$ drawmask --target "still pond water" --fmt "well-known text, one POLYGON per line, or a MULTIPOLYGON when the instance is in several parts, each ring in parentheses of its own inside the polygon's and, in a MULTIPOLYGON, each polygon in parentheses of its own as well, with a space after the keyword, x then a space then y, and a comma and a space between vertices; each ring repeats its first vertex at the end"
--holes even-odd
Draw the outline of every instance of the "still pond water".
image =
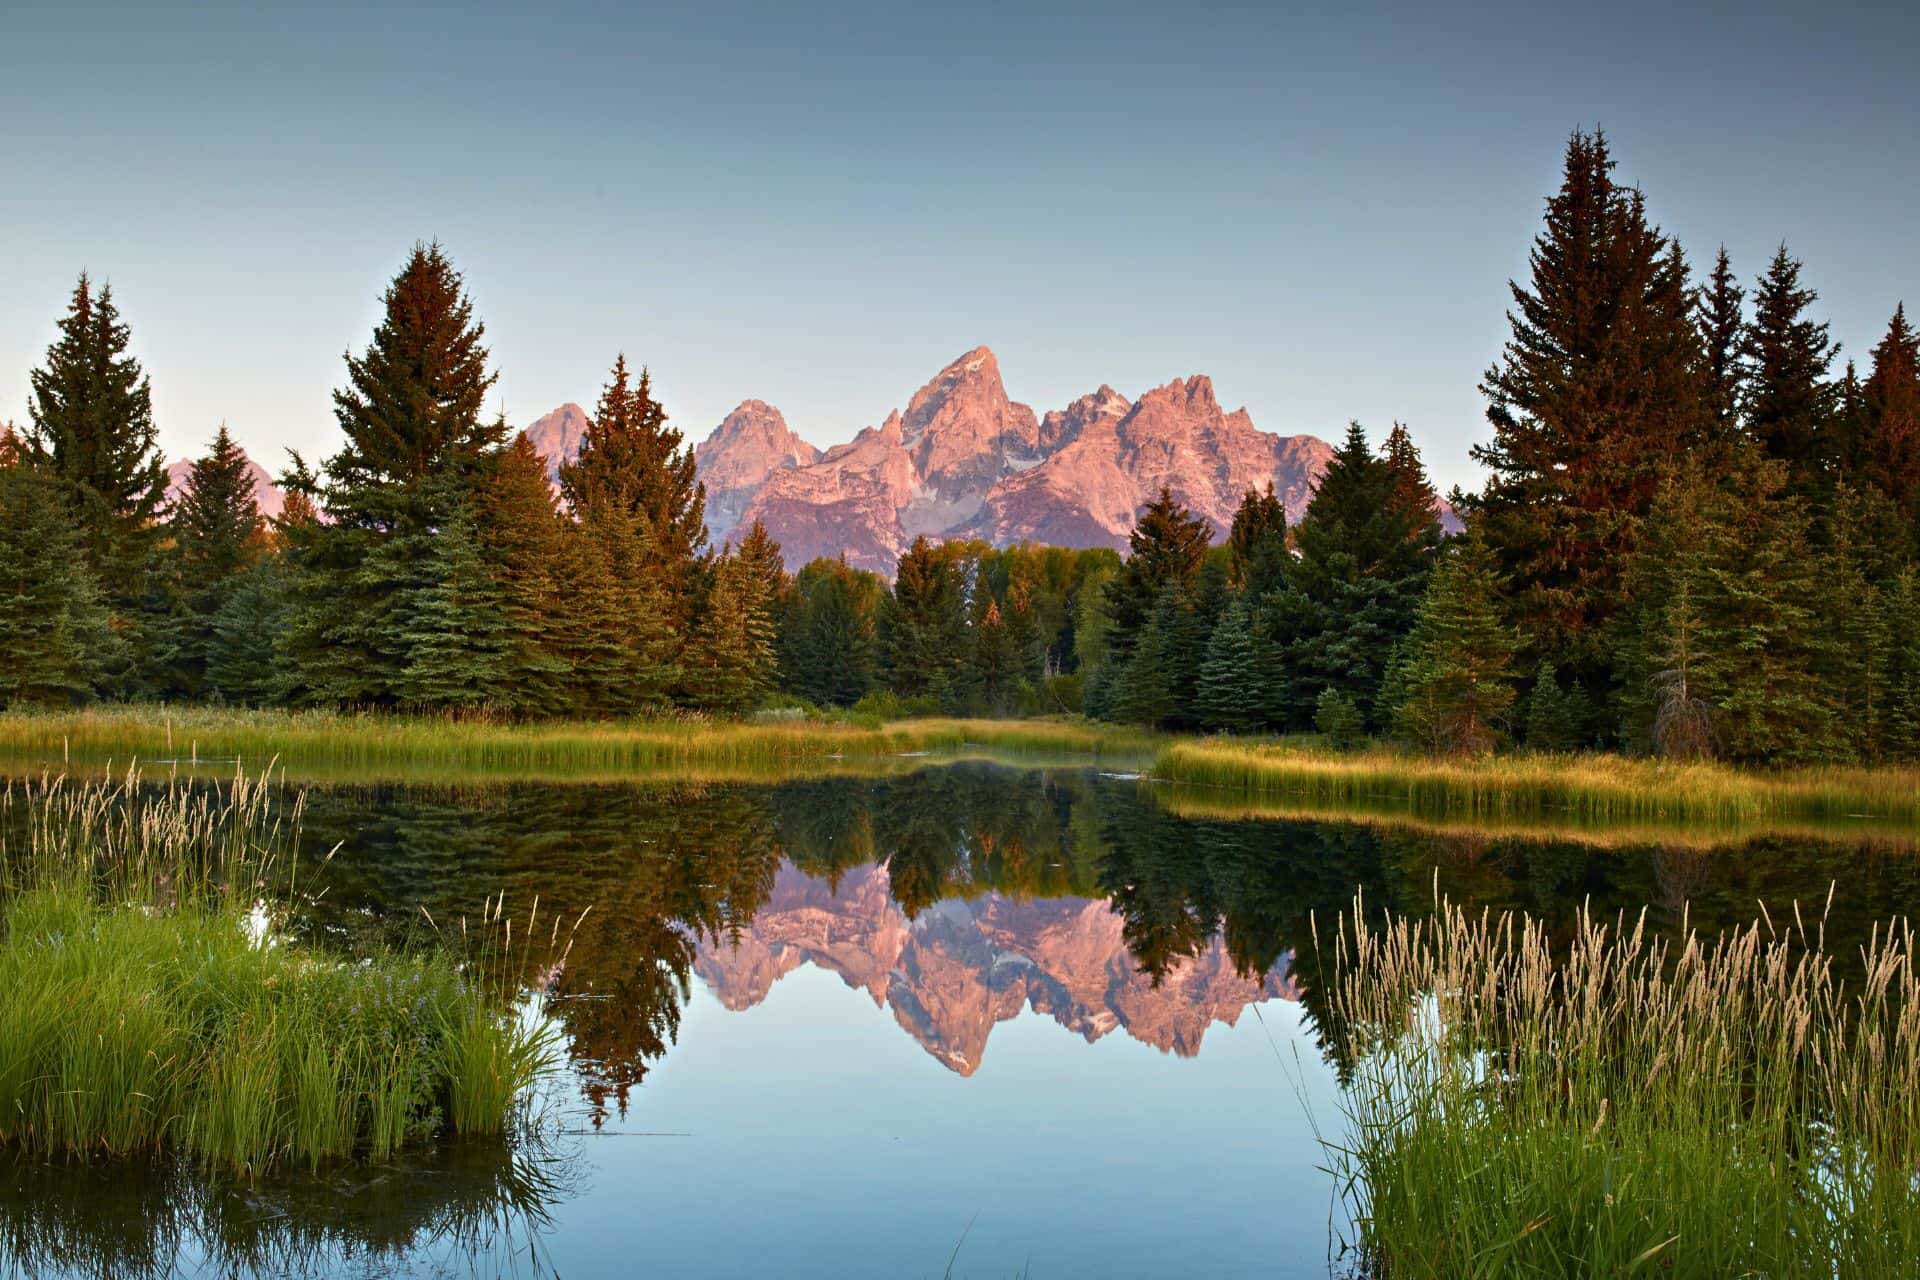
POLYGON ((1709 841, 1555 840, 1311 821, 1192 819, 1177 795, 1130 777, 962 763, 894 777, 745 785, 331 787, 306 794, 302 859, 339 847, 304 926, 351 948, 480 915, 494 893, 520 913, 538 896, 541 946, 556 919, 573 929, 564 964, 529 958, 527 982, 565 1031, 569 1068, 542 1095, 541 1140, 511 1152, 483 1143, 416 1155, 400 1166, 216 1184, 179 1169, 0 1165, 0 1270, 18 1275, 613 1276, 1328 1277, 1344 1222, 1317 1135, 1339 1136, 1338 1082, 1316 1031, 1323 1002, 1311 920, 1330 921, 1363 893, 1369 906, 1420 912, 1435 894, 1569 923, 1582 904, 1709 932, 1833 897, 1827 939, 1844 955, 1873 922, 1920 908, 1920 860, 1885 841, 1838 836, 1709 841))

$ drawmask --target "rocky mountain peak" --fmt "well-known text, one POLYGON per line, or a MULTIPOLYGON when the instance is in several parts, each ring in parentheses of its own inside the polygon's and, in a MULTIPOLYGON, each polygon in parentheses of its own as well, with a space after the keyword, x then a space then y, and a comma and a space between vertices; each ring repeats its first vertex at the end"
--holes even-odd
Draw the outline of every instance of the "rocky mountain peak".
POLYGON ((588 413, 579 405, 569 402, 535 420, 524 432, 536 451, 546 461, 549 478, 557 482, 559 467, 577 456, 582 436, 589 423, 588 413))
POLYGON ((772 474, 783 469, 810 466, 820 458, 820 451, 793 432, 778 409, 760 400, 746 400, 736 407, 695 450, 696 468, 706 488, 709 537, 716 543, 725 541, 737 526, 746 507, 772 474))

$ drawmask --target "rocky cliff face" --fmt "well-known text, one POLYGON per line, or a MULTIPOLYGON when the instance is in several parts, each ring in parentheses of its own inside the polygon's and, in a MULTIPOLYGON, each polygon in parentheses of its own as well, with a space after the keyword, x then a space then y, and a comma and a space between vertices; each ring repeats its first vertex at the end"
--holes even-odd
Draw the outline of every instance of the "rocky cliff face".
POLYGON ((1217 1021, 1232 1026, 1250 1003, 1297 995, 1283 964, 1260 979, 1237 974, 1219 940, 1169 974, 1158 987, 1137 970, 1123 936, 1122 920, 1102 901, 1070 899, 1019 902, 996 895, 943 901, 909 922, 890 895, 886 868, 871 865, 844 872, 837 890, 786 865, 779 872, 771 895, 741 938, 702 944, 694 970, 727 1008, 738 1010, 760 1003, 779 979, 806 962, 828 969, 867 994, 936 1059, 963 1076, 978 1070, 993 1027, 1028 1008, 1092 1042, 1116 1030, 1181 1057, 1196 1054, 1207 1029, 1217 1021))
MULTIPOLYGON (((248 472, 252 482, 255 500, 262 515, 269 519, 278 517, 284 509, 285 496, 276 486, 268 472, 249 457, 247 461, 248 472)), ((184 459, 170 464, 167 469, 167 487, 165 501, 170 506, 184 493, 193 465, 192 461, 184 459)))
POLYGON ((707 492, 706 511, 709 540, 717 546, 728 539, 739 525, 742 512, 772 475, 782 470, 809 466, 819 460, 819 451, 792 432, 778 409, 759 400, 747 400, 736 407, 695 451, 696 465, 707 492))
MULTIPOLYGON (((695 451, 709 494, 709 533, 716 543, 757 518, 778 540, 792 569, 816 557, 844 555, 853 565, 889 573, 915 536, 978 537, 1002 546, 1022 541, 1123 548, 1138 510, 1165 485, 1223 534, 1243 493, 1271 482, 1297 520, 1333 450, 1314 436, 1279 437, 1257 429, 1244 409, 1225 412, 1204 375, 1177 380, 1133 400, 1106 386, 1042 417, 1007 396, 995 354, 981 346, 955 360, 912 396, 905 408, 823 455, 794 436, 776 409, 757 401, 744 402, 695 451)), ((572 455, 585 416, 565 405, 528 429, 536 447, 550 458, 572 455)))

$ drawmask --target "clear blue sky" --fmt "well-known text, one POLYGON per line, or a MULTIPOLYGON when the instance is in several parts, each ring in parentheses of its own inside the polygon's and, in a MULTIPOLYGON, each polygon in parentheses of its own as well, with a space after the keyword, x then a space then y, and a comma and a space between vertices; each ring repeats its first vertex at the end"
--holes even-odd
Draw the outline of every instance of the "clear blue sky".
POLYGON ((1723 240, 1749 279, 1782 238, 1798 254, 1847 353, 1864 358, 1899 298, 1920 306, 1920 22, 1912 5, 1699 8, 1524 5, 1466 13, 1271 4, 805 4, 325 6, 13 3, 0 27, 0 418, 25 419, 28 383, 80 268, 111 281, 151 375, 168 454, 195 449, 222 419, 272 468, 288 444, 322 456, 338 443, 328 394, 375 321, 378 295, 414 240, 438 237, 451 251, 486 322, 509 418, 520 426, 567 399, 591 404, 616 350, 651 365, 670 414, 697 440, 742 398, 768 399, 819 445, 877 421, 950 358, 983 341, 997 350, 1011 393, 1044 411, 1107 381, 1128 394, 1197 371, 1268 430, 1334 433, 1349 419, 1409 422, 1442 483, 1475 481, 1466 446, 1487 434, 1476 384, 1504 338, 1505 284, 1524 264, 1569 129, 1600 122, 1658 218, 1702 264, 1723 240))

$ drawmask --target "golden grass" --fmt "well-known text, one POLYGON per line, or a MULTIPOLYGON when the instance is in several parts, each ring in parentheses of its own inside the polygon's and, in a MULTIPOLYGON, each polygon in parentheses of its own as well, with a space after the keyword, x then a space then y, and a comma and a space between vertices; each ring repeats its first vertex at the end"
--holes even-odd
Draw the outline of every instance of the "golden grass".
POLYGON ((1007 755, 1030 761, 1146 760, 1160 740, 1135 730, 1080 721, 909 720, 873 727, 835 721, 712 722, 693 719, 646 721, 562 721, 521 724, 381 714, 116 707, 57 713, 11 712, 0 716, 0 771, 29 772, 50 766, 77 771, 137 763, 144 768, 229 771, 264 767, 272 760, 291 778, 311 781, 462 780, 612 781, 665 775, 715 781, 749 781, 917 767, 918 752, 953 757, 1007 755))
POLYGON ((1346 756, 1296 745, 1210 739, 1169 744, 1157 755, 1151 770, 1158 779, 1298 805, 1308 816, 1362 813, 1472 826, 1569 831, 1605 828, 1726 832, 1862 825, 1884 834, 1920 831, 1920 768, 1828 768, 1773 771, 1744 770, 1710 763, 1673 763, 1606 755, 1507 756, 1473 760, 1436 760, 1380 750, 1346 756))

